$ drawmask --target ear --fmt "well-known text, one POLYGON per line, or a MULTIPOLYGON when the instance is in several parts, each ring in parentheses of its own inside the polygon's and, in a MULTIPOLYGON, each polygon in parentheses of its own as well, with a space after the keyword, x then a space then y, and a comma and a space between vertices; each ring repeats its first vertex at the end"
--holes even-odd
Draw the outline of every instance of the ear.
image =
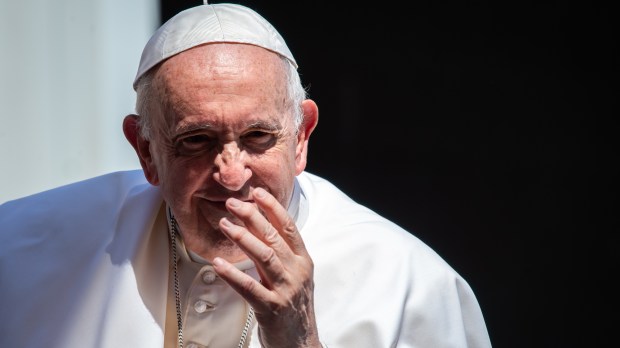
POLYGON ((296 164, 296 175, 299 175, 305 168, 307 163, 308 143, 309 138, 318 123, 318 108, 315 102, 309 99, 307 99, 302 102, 303 118, 303 122, 298 132, 297 139, 295 162, 296 164))
POLYGON ((159 185, 159 180, 156 166, 151 153, 150 142, 141 136, 138 121, 139 116, 131 114, 124 118, 123 123, 123 131, 126 138, 136 152, 145 176, 149 183, 153 185, 159 185))

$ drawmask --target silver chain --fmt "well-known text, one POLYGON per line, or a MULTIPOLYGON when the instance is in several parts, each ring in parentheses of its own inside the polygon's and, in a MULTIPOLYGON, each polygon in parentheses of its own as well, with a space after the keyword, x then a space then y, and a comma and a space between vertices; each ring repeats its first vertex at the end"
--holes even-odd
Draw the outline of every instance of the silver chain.
MULTIPOLYGON (((178 347, 183 348, 183 327, 182 320, 181 301, 179 280, 178 271, 178 262, 176 242, 177 234, 177 222, 169 206, 168 208, 169 223, 169 227, 171 243, 171 249, 173 266, 174 288, 176 312, 178 332, 178 347)), ((243 348, 254 317, 254 309, 250 306, 244 327, 239 341, 238 348, 243 348)))
POLYGON ((238 348, 243 348, 253 319, 254 313, 253 307, 249 307, 248 315, 241 335, 239 345, 238 343, 238 348))

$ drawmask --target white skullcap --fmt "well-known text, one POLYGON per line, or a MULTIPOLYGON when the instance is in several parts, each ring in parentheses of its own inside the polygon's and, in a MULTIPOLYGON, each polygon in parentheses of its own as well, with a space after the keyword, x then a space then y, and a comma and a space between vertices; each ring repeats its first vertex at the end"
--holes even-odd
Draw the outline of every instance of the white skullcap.
POLYGON ((236 4, 207 4, 206 0, 204 4, 182 11, 170 19, 157 30, 150 39, 143 50, 137 74, 133 84, 135 90, 139 78, 159 63, 179 53, 199 45, 211 43, 242 43, 255 45, 277 53, 285 57, 297 68, 296 62, 282 37, 272 25, 256 12, 246 7, 236 4))

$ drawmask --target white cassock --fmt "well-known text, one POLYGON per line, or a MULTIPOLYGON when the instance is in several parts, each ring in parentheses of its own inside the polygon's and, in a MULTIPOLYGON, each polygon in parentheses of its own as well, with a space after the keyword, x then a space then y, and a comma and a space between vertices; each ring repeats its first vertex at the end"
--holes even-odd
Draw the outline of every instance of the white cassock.
MULTIPOLYGON (((159 189, 147 183, 141 170, 112 173, 6 203, 0 206, 0 347, 39 348, 105 347, 110 348, 164 347, 164 342, 174 341, 177 330, 171 275, 170 246, 164 205, 159 189)), ((297 177, 294 195, 289 211, 295 218, 315 266, 315 309, 321 342, 329 348, 446 347, 491 347, 489 337, 480 307, 471 288, 464 279, 428 246, 400 227, 353 201, 326 180, 305 172, 297 177)), ((223 336, 230 336, 236 342, 243 325, 238 318, 219 320, 218 313, 233 312, 233 307, 246 312, 233 297, 226 295, 228 289, 207 273, 210 265, 187 253, 181 244, 179 250, 186 346, 218 348, 223 336)), ((250 347, 260 347, 255 324, 248 342, 250 347)), ((253 265, 238 265, 255 276, 253 265)))

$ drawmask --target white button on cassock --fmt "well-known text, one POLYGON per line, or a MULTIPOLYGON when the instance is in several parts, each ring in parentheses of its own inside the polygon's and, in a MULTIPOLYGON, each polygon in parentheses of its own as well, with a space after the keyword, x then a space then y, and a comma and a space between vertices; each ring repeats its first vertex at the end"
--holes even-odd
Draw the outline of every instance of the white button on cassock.
POLYGON ((217 276, 216 273, 210 270, 206 270, 202 275, 202 279, 206 284, 210 284, 214 282, 217 276))
POLYGON ((194 303, 194 310, 198 313, 203 313, 208 310, 213 308, 214 306, 206 301, 203 300, 199 300, 194 303))

